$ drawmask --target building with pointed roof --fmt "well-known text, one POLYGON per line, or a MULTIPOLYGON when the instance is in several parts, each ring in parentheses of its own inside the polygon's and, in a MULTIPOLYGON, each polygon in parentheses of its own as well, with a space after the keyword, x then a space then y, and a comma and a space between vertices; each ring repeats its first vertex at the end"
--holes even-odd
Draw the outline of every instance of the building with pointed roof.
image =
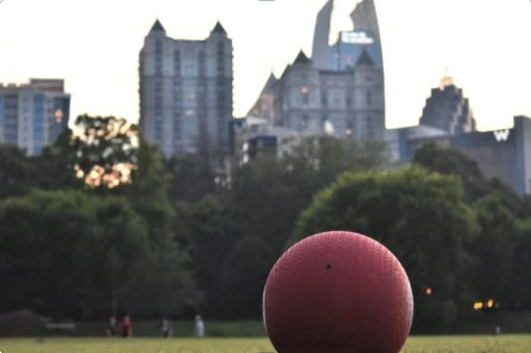
POLYGON ((274 106, 275 92, 275 86, 278 80, 272 72, 266 82, 255 103, 248 113, 248 116, 256 117, 264 119, 273 124, 275 123, 276 119, 274 106))
POLYGON ((383 139, 385 128, 382 91, 380 85, 382 72, 380 68, 376 66, 368 53, 363 52, 358 60, 347 70, 323 70, 316 67, 313 61, 301 50, 294 59, 293 63, 288 66, 274 85, 274 107, 275 125, 301 133, 308 131, 319 131, 323 134, 326 125, 334 127, 334 134, 339 137, 359 138, 368 137, 383 139))
POLYGON ((452 135, 472 132, 476 131, 476 124, 468 98, 464 97, 463 90, 455 85, 451 76, 447 74, 441 79, 439 87, 431 89, 431 95, 427 99, 420 119, 418 124, 429 126, 443 130, 447 133, 452 135))
POLYGON ((147 141, 158 144, 162 153, 167 156, 181 155, 187 153, 201 153, 217 164, 229 150, 229 123, 232 119, 233 103, 233 45, 220 21, 215 24, 208 37, 203 40, 174 39, 168 36, 161 22, 157 19, 146 36, 139 57, 140 128, 147 141))

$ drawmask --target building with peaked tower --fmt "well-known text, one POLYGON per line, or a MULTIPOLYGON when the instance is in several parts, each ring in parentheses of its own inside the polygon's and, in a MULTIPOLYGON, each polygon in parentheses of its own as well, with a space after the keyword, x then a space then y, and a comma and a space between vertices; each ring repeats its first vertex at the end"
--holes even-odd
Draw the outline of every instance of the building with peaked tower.
POLYGON ((232 42, 222 25, 218 21, 207 38, 202 40, 171 39, 158 19, 145 38, 139 57, 140 130, 148 141, 158 144, 162 153, 167 156, 179 155, 187 153, 202 153, 212 162, 219 163, 228 151, 229 123, 232 119, 233 103, 233 49, 232 42))
POLYGON ((441 81, 438 87, 432 89, 430 97, 428 97, 418 126, 397 129, 399 158, 402 163, 407 163, 413 158, 415 151, 423 145, 429 143, 435 144, 441 148, 455 148, 466 154, 475 160, 487 176, 496 178, 511 186, 519 193, 531 193, 531 119, 523 116, 515 117, 513 127, 509 129, 481 132, 476 130, 476 123, 468 100, 465 96, 462 89, 456 86, 452 78, 447 73, 441 81))
POLYGON ((253 107, 249 112, 248 118, 262 118, 277 127, 290 130, 302 135, 326 133, 345 138, 361 138, 368 137, 387 140, 387 134, 385 129, 382 64, 378 46, 368 32, 356 32, 348 31, 340 32, 336 43, 329 46, 331 16, 333 8, 333 0, 328 0, 318 14, 317 17, 311 58, 301 51, 292 63, 278 79, 271 75, 253 107))
POLYGON ((276 120, 274 105, 275 97, 275 85, 278 81, 274 74, 271 73, 264 86, 255 103, 249 112, 249 115, 265 119, 270 123, 274 124, 276 120))
POLYGON ((440 81, 439 87, 431 89, 431 95, 427 100, 421 117, 419 123, 420 125, 429 126, 443 130, 447 133, 452 135, 466 133, 476 131, 476 122, 473 116, 468 99, 464 97, 463 90, 455 85, 452 77, 447 74, 440 81))
POLYGON ((380 82, 381 70, 375 65, 373 60, 365 50, 349 70, 342 71, 322 70, 315 67, 312 60, 301 51, 292 64, 287 67, 275 86, 275 99, 277 121, 276 125, 302 133, 325 133, 325 126, 333 127, 332 134, 338 137, 346 137, 355 138, 370 137, 380 139, 384 138, 385 123, 383 117, 383 98, 379 93, 381 89, 374 84, 380 82))

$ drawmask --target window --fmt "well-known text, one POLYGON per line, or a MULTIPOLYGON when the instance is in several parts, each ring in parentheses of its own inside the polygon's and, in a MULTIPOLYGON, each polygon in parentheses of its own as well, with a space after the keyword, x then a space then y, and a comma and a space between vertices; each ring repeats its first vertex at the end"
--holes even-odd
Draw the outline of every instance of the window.
POLYGON ((180 75, 181 71, 181 53, 179 50, 175 50, 174 53, 174 74, 176 75, 180 75))
POLYGON ((185 111, 185 115, 187 116, 191 116, 195 114, 193 113, 195 113, 193 109, 188 109, 185 111))
POLYGON ((323 90, 321 93, 321 103, 323 106, 327 106, 328 104, 328 98, 327 91, 323 90))
POLYGON ((309 119, 308 115, 304 114, 300 122, 299 127, 300 130, 304 130, 308 128, 308 125, 309 119))
POLYGON ((301 89, 301 95, 302 103, 305 104, 309 103, 309 92, 307 87, 305 86, 304 85, 301 89))
POLYGON ((368 106, 372 106, 373 102, 372 92, 371 91, 367 91, 369 92, 366 92, 366 103, 368 106))

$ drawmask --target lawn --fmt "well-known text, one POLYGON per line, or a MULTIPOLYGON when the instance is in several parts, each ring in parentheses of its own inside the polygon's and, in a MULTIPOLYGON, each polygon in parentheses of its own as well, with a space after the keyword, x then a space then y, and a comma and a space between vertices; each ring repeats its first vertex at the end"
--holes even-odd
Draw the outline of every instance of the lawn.
MULTIPOLYGON (((48 339, 43 342, 39 342, 33 339, 6 339, 0 340, 0 351, 4 353, 117 353, 250 353, 273 352, 272 346, 267 339, 228 339, 224 338, 199 340, 190 338, 182 339, 175 338, 167 340, 151 338, 113 339, 48 339)), ((506 336, 452 336, 430 337, 411 337, 401 353, 531 353, 531 336, 521 335, 508 335, 506 336)))

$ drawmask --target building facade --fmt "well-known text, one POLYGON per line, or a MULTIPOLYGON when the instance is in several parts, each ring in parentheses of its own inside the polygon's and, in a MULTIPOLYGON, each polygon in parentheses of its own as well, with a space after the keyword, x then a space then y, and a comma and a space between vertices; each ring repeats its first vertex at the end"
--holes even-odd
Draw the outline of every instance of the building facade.
POLYGON ((321 70, 315 67, 312 61, 301 51, 292 65, 289 65, 275 86, 276 125, 302 133, 308 132, 315 133, 325 133, 325 127, 330 125, 333 129, 333 135, 339 137, 384 139, 385 134, 384 104, 381 86, 382 78, 382 70, 375 65, 374 61, 367 52, 363 51, 355 63, 347 70, 321 70))
POLYGON ((421 125, 429 126, 440 129, 451 135, 458 134, 467 133, 476 131, 476 124, 468 98, 465 97, 462 89, 457 87, 454 83, 452 77, 445 75, 441 81, 439 87, 431 89, 431 95, 426 101, 419 123, 421 125))
POLYGON ((325 69, 328 61, 329 43, 331 24, 332 15, 334 3, 334 0, 328 0, 320 10, 317 15, 316 20, 313 40, 312 53, 311 57, 314 63, 317 68, 325 69))
POLYGON ((486 132, 472 132, 455 134, 441 133, 431 135, 414 133, 416 129, 403 129, 399 130, 400 160, 404 163, 409 162, 418 148, 427 143, 433 143, 443 148, 455 148, 465 153, 478 162, 479 166, 487 176, 497 178, 511 186, 518 192, 522 194, 531 192, 531 119, 524 117, 515 117, 513 128, 486 132))
POLYGON ((258 117, 265 119, 273 124, 276 122, 275 107, 274 103, 275 101, 275 86, 278 80, 273 73, 271 73, 264 87, 259 95, 257 100, 249 112, 247 116, 258 117))
POLYGON ((376 8, 374 0, 363 0, 357 4, 355 8, 351 14, 351 19, 353 23, 355 31, 367 31, 373 34, 375 39, 376 44, 381 47, 381 41, 378 21, 376 8))
POLYGON ((232 42, 222 25, 218 22, 205 40, 181 40, 168 37, 161 23, 157 20, 146 37, 140 53, 139 68, 140 128, 147 141, 158 144, 162 153, 167 156, 181 155, 187 153, 207 153, 212 162, 220 162, 229 150, 229 124, 232 119, 233 101, 233 49, 232 42))
POLYGON ((70 116, 70 94, 66 93, 64 87, 64 80, 58 79, 30 79, 29 83, 17 84, 0 84, 0 143, 12 145, 26 150, 28 155, 37 155, 41 153, 42 148, 54 142, 62 131, 68 127, 70 116))

